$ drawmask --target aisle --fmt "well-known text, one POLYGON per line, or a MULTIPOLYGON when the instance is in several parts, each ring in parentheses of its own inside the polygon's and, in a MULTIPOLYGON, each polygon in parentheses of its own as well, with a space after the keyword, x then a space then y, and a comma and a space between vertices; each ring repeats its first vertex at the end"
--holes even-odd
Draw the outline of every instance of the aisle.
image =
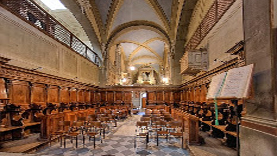
POLYGON ((64 155, 67 156, 71 155, 78 156, 100 156, 104 155, 125 156, 133 156, 137 155, 138 156, 142 155, 153 156, 180 156, 189 155, 187 151, 180 148, 180 144, 179 140, 174 140, 174 144, 161 139, 160 144, 157 148, 155 138, 150 138, 150 142, 148 147, 146 150, 144 142, 137 143, 137 148, 134 148, 134 139, 135 131, 136 125, 135 127, 136 122, 140 119, 141 115, 134 115, 130 117, 123 121, 118 121, 118 127, 113 128, 103 141, 101 144, 99 140, 96 141, 96 149, 93 148, 93 141, 89 142, 87 141, 85 146, 83 148, 81 137, 78 141, 79 145, 78 149, 74 149, 72 145, 68 140, 67 144, 67 148, 60 147, 59 143, 54 143, 51 147, 47 147, 36 153, 36 155, 43 156, 57 155, 60 156, 64 155))

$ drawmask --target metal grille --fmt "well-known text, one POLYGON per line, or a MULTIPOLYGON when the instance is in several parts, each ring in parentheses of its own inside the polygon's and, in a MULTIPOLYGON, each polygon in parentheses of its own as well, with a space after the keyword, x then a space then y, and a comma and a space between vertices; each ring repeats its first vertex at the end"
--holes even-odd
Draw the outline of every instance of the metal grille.
POLYGON ((216 0, 218 1, 217 6, 217 12, 219 13, 217 13, 219 20, 229 8, 233 3, 235 0, 216 0))
POLYGON ((87 58, 92 61, 95 62, 96 62, 95 57, 96 59, 96 55, 89 49, 87 49, 87 58))
POLYGON ((79 39, 74 36, 73 35, 71 45, 72 49, 76 51, 82 55, 86 57, 87 57, 86 52, 86 48, 87 48, 79 39))
POLYGON ((195 49, 201 42, 215 25, 226 12, 230 7, 236 0, 216 0, 208 11, 204 18, 193 35, 190 39, 186 46, 186 51, 190 50, 191 49, 195 49))
POLYGON ((39 6, 31 0, 0 0, 0 3, 3 5, 11 12, 22 19, 23 19, 30 24, 41 30, 53 38, 62 43, 66 45, 73 50, 78 53, 82 55, 88 59, 92 62, 99 66, 99 58, 97 54, 87 46, 67 29, 39 6))

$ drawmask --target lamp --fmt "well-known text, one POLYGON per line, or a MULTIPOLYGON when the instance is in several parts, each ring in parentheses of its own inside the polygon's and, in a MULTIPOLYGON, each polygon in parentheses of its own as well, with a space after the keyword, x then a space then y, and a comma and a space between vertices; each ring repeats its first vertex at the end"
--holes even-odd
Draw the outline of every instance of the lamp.
POLYGON ((168 78, 162 78, 163 83, 166 83, 164 84, 168 83, 168 78))
POLYGON ((132 70, 135 70, 135 68, 136 67, 132 66, 131 65, 130 70, 134 71, 132 70))

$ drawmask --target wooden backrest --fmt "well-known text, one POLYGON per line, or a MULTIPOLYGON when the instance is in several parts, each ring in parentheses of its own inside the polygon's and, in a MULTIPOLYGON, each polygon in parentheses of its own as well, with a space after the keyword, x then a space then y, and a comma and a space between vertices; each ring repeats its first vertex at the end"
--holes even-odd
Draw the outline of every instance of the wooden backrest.
POLYGON ((138 120, 136 126, 140 128, 145 127, 147 127, 149 124, 149 122, 139 121, 138 120))
POLYGON ((7 94, 6 90, 5 81, 3 78, 0 78, 0 99, 2 99, 7 98, 7 94))
POLYGON ((141 116, 140 121, 151 121, 151 118, 149 117, 142 117, 141 116))

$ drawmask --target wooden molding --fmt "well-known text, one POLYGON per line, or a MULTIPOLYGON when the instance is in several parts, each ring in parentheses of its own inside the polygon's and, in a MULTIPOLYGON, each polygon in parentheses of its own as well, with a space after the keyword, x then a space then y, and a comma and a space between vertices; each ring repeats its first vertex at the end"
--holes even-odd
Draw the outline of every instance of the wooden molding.
POLYGON ((242 120, 241 122, 241 126, 248 128, 250 128, 256 130, 273 135, 277 137, 277 128, 275 127, 267 126, 260 124, 248 121, 246 121, 242 120))

